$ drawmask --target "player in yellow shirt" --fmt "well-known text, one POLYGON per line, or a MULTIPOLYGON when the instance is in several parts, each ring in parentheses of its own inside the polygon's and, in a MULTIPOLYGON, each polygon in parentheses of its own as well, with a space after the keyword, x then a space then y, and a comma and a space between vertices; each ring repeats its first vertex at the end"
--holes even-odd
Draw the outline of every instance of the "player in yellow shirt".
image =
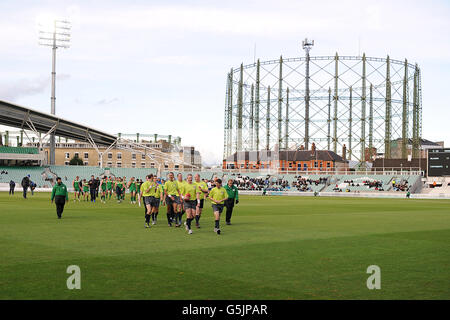
POLYGON ((152 221, 152 225, 156 225, 157 219, 157 218, 159 211, 160 202, 161 198, 164 198, 164 192, 163 185, 158 181, 158 177, 156 175, 153 177, 153 181, 156 185, 156 187, 152 208, 152 215, 151 213, 152 221))
POLYGON ((184 207, 186 211, 186 219, 185 226, 188 234, 192 234, 191 223, 194 218, 196 212, 196 208, 198 208, 200 204, 200 192, 197 185, 192 182, 193 178, 192 174, 188 174, 186 179, 187 179, 183 187, 183 197, 184 207))
POLYGON ((146 181, 141 185, 141 189, 140 191, 144 201, 145 211, 145 221, 146 225, 145 226, 146 228, 150 228, 150 220, 152 213, 152 209, 153 201, 156 190, 156 185, 153 181, 153 174, 151 174, 146 176, 146 181))
POLYGON ((215 219, 215 225, 214 232, 216 232, 219 236, 221 232, 220 229, 219 221, 220 223, 220 214, 222 213, 224 206, 224 201, 228 199, 228 195, 226 190, 222 186, 222 182, 219 178, 215 180, 216 187, 215 187, 211 190, 209 194, 208 199, 210 199, 212 203, 212 208, 214 213, 215 219))
POLYGON ((180 192, 180 196, 178 199, 176 212, 175 216, 175 220, 176 224, 175 227, 180 227, 182 224, 182 216, 185 212, 183 197, 184 197, 184 188, 186 181, 183 180, 183 177, 181 173, 177 173, 177 181, 178 188, 180 192))
POLYGON ((171 171, 168 175, 168 179, 165 183, 164 186, 164 192, 165 196, 163 201, 163 205, 167 204, 167 218, 169 227, 171 227, 173 221, 175 217, 175 213, 177 208, 177 197, 179 200, 180 194, 180 193, 177 182, 174 179, 174 175, 171 171))
POLYGON ((195 215, 196 225, 197 228, 200 228, 199 222, 204 204, 204 200, 208 194, 208 187, 206 183, 200 179, 200 175, 197 173, 194 178, 195 178, 195 183, 197 186, 199 190, 200 194, 200 205, 196 207, 196 211, 195 215))

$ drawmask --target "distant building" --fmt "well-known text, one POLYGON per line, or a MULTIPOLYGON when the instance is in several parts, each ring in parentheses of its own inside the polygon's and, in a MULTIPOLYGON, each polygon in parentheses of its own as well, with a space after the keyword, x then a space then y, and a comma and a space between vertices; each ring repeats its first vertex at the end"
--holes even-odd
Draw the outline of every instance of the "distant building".
POLYGON ((245 151, 237 152, 224 159, 222 169, 254 169, 258 170, 265 169, 272 169, 282 171, 320 171, 333 170, 336 168, 344 168, 349 165, 342 157, 331 151, 325 150, 288 150, 278 151, 263 150, 259 151, 245 151))
MULTIPOLYGON (((424 139, 420 139, 420 153, 419 158, 427 158, 427 149, 444 148, 444 141, 438 142, 434 142, 424 139)), ((391 141, 391 159, 402 159, 402 148, 403 142, 401 138, 391 141)), ((412 155, 412 139, 408 139, 406 148, 407 152, 407 155, 412 155)))

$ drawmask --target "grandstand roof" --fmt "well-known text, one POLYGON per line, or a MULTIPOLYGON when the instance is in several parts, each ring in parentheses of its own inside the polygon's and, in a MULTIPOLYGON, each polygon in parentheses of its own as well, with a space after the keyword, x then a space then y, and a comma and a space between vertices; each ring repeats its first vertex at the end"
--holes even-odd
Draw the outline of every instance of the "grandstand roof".
POLYGON ((89 133, 95 143, 99 145, 111 145, 116 140, 115 136, 86 126, 45 113, 21 106, 8 102, 0 100, 0 124, 3 125, 29 130, 26 122, 31 120, 37 132, 45 133, 49 132, 53 126, 57 125, 55 130, 54 134, 65 138, 86 141, 89 133))

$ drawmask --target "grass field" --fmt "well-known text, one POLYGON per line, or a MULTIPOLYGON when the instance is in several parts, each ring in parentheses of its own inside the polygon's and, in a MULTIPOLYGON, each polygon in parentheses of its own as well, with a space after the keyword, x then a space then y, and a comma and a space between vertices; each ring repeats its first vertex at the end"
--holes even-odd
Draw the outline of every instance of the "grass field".
POLYGON ((189 236, 183 228, 169 228, 166 223, 165 208, 161 209, 158 224, 150 229, 144 229, 143 209, 127 202, 119 204, 113 201, 106 204, 75 203, 71 200, 67 206, 61 220, 56 219, 55 206, 50 204, 48 193, 35 194, 25 201, 18 192, 13 198, 2 192, 0 198, 0 299, 450 299, 450 201, 443 200, 322 198, 318 197, 268 197, 242 196, 230 226, 225 225, 223 215, 221 223, 222 235, 215 235, 211 208, 209 202, 201 220, 202 227, 189 236), (381 269, 381 290, 368 290, 366 286, 367 275, 366 270, 369 265, 378 265, 381 269), (68 290, 66 267, 77 264, 81 269, 81 290, 68 290))

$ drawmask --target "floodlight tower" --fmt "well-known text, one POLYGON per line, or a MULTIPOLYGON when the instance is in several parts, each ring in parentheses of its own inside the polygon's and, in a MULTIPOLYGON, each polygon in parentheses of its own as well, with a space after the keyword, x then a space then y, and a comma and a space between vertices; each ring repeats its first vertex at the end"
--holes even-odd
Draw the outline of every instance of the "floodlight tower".
MULTIPOLYGON (((70 36, 71 26, 70 21, 53 19, 49 21, 39 23, 39 45, 48 46, 52 47, 52 73, 51 71, 52 78, 51 101, 51 114, 55 116, 55 99, 56 101, 55 92, 56 70, 56 48, 64 48, 66 49, 70 47, 70 36)), ((55 165, 55 134, 51 132, 50 139, 50 164, 55 165)))
POLYGON ((309 82, 310 78, 309 73, 310 51, 314 45, 314 40, 310 41, 306 38, 302 42, 302 46, 305 51, 306 55, 305 66, 306 66, 305 81, 305 135, 304 139, 305 145, 305 150, 309 150, 309 103, 310 99, 309 82))

